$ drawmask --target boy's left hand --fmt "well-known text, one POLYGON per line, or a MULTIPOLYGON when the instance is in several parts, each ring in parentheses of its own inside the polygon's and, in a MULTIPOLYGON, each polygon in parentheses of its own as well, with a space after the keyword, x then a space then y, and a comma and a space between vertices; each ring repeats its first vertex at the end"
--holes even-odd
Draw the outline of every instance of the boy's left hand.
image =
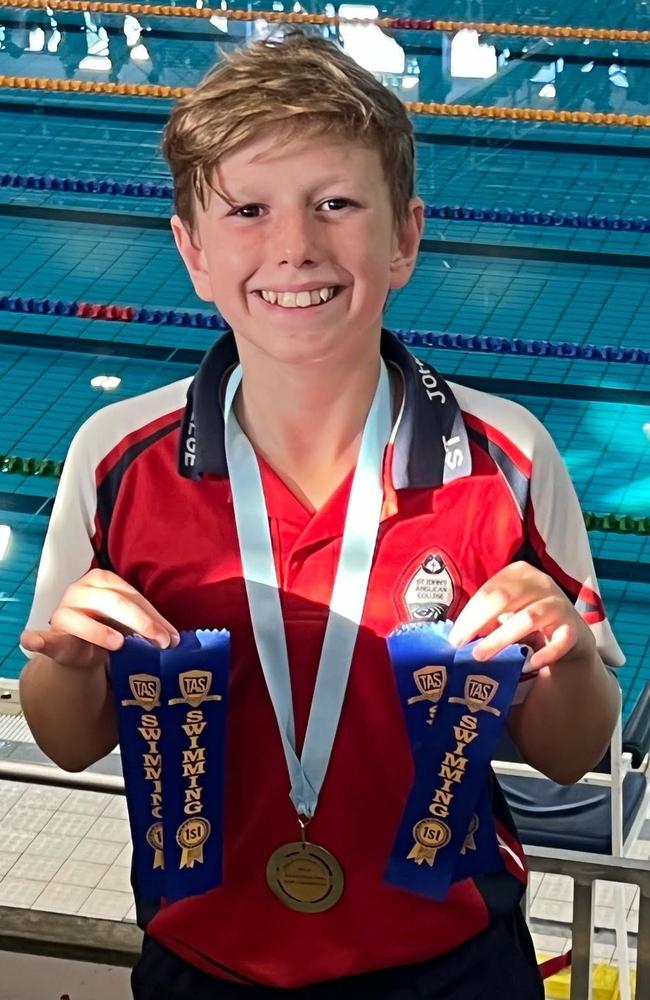
POLYGON ((475 649, 473 655, 478 660, 487 660, 511 644, 526 643, 536 650, 529 662, 531 668, 536 670, 564 659, 570 654, 572 659, 580 659, 595 655, 597 647, 593 634, 571 603, 552 578, 524 561, 519 561, 505 567, 479 588, 458 616, 448 638, 456 646, 461 646, 475 638, 480 633, 486 636, 475 649))

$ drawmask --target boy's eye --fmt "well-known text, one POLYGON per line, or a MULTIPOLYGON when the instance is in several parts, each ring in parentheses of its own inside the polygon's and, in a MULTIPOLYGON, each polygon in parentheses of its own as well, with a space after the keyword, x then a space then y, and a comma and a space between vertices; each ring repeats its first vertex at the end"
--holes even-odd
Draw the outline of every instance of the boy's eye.
POLYGON ((327 212, 341 210, 339 209, 345 208, 352 204, 352 203, 348 198, 330 198, 321 203, 319 207, 327 212))
POLYGON ((248 204, 237 207, 228 214, 238 216, 245 218, 256 218, 260 213, 262 206, 258 204, 248 204))
MULTIPOLYGON (((228 214, 238 216, 243 219, 257 219, 263 206, 253 203, 246 205, 240 205, 239 208, 235 208, 228 214)), ((349 198, 328 198, 319 204, 319 208, 325 208, 326 213, 335 212, 352 204, 349 198)))

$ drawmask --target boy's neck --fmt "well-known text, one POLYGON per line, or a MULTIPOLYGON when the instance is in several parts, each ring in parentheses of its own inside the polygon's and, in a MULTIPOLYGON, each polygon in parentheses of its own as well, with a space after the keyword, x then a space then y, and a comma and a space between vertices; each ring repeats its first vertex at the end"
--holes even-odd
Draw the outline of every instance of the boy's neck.
POLYGON ((245 348, 239 348, 243 372, 242 388, 235 402, 235 413, 240 424, 256 451, 274 470, 304 505, 316 510, 320 508, 356 464, 363 430, 376 388, 379 371, 378 341, 366 342, 359 348, 348 349, 344 356, 304 365, 287 365, 268 357, 256 358, 245 348))

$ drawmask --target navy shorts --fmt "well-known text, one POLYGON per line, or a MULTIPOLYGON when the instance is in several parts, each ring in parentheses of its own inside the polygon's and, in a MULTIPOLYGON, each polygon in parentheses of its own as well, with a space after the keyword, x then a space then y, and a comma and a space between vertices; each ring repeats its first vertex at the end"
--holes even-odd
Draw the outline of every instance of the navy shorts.
POLYGON ((520 910, 496 922, 485 932, 449 953, 427 962, 381 970, 366 974, 338 979, 292 990, 234 984, 210 976, 188 964, 146 935, 142 955, 133 969, 131 980, 134 1000, 271 1000, 275 997, 292 997, 296 1000, 505 1000, 544 1000, 544 990, 537 966, 532 940, 520 910))

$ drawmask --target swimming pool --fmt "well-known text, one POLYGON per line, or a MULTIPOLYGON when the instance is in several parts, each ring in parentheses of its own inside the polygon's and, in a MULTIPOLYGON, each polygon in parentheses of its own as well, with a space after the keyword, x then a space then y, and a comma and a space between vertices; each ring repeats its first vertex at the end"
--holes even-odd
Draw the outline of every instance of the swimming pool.
MULTIPOLYGON (((415 278, 389 302, 385 324, 397 330, 447 332, 468 338, 458 346, 419 350, 447 375, 521 401, 547 424, 567 462, 585 511, 644 518, 650 510, 650 364, 599 359, 597 347, 650 349, 650 224, 614 228, 614 218, 650 220, 650 129, 416 114, 419 192, 430 206, 457 206, 456 218, 430 217, 415 278), (602 218, 589 229, 550 224, 551 212, 602 218), (535 341, 514 355, 486 337, 535 341), (564 341, 581 347, 555 358, 550 349, 564 341)), ((179 325, 166 311, 206 314, 206 305, 195 298, 167 230, 169 176, 159 151, 159 139, 171 102, 163 98, 56 92, 6 85, 0 89, 0 455, 61 461, 76 427, 99 406, 187 376, 216 334, 208 327, 179 325), (145 322, 65 315, 64 305, 83 302, 149 309, 145 322), (56 190, 52 179, 114 180, 113 190, 56 190), (108 393, 89 384, 99 374, 121 377, 120 387, 108 393), (60 302, 59 314, 43 312, 44 299, 60 302), (128 183, 149 186, 128 194, 128 183)), ((376 29, 366 37, 364 58, 407 100, 650 115, 650 44, 461 33, 376 29)), ((214 61, 217 42, 226 48, 250 37, 260 22, 154 17, 125 18, 111 15, 58 14, 1 8, 0 74, 5 76, 191 86, 214 61)), ((6 463, 0 484, 0 522, 13 530, 0 570, 0 677, 17 677, 23 661, 15 642, 28 613, 35 570, 57 479, 25 472, 24 463, 6 463)), ((650 535, 608 530, 590 533, 607 610, 629 661, 620 672, 629 708, 650 673, 650 535)), ((380 14, 650 29, 650 4, 609 5, 593 2, 566 6, 451 2, 384 5, 380 14)), ((326 10, 325 5, 302 4, 306 14, 326 10)), ((271 10, 272 2, 248 5, 252 11, 271 10)))

